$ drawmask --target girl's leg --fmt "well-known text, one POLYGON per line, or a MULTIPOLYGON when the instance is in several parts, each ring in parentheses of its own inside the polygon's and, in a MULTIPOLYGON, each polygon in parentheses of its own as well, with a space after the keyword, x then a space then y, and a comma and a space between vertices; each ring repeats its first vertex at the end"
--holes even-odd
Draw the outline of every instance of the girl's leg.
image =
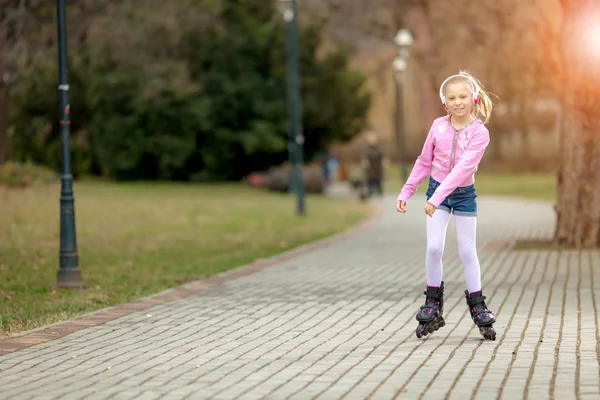
POLYGON ((443 271, 442 258, 444 250, 446 233, 450 215, 448 211, 437 209, 432 217, 426 217, 427 222, 426 226, 427 232, 426 268, 427 286, 440 287, 442 280, 443 271))
POLYGON ((458 243, 459 254, 464 267, 464 275, 468 292, 473 293, 481 290, 481 279, 480 266, 477 254, 476 245, 476 217, 472 216, 455 216, 455 220, 458 243))

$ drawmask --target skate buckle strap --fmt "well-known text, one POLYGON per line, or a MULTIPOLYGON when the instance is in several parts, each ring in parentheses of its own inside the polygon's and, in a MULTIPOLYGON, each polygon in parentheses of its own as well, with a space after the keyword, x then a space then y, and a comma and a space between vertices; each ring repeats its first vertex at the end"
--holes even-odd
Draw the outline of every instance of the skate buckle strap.
POLYGON ((487 316, 488 315, 495 319, 495 317, 494 313, 489 310, 485 309, 484 309, 477 312, 473 315, 473 319, 478 318, 476 319, 481 319, 481 315, 484 314, 486 314, 483 316, 487 316))
POLYGON ((444 289, 440 290, 437 288, 428 288, 422 293, 428 298, 437 299, 441 299, 443 296, 443 290, 444 289))
POLYGON ((486 296, 482 295, 477 295, 473 297, 470 297, 472 296, 467 297, 467 303, 469 306, 473 306, 479 304, 484 303, 486 296))
MULTIPOLYGON (((439 308, 440 303, 438 302, 434 302, 436 303, 427 303, 424 305, 420 306, 420 310, 427 309, 433 310, 437 305, 439 308)), ((430 312, 431 314, 431 311, 430 312)))

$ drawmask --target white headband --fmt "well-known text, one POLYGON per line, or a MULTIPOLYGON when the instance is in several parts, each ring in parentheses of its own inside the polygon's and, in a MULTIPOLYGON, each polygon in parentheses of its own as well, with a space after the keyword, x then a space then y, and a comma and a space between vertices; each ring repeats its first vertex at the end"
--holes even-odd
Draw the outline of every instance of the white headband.
POLYGON ((473 92, 472 90, 473 102, 476 105, 479 99, 479 93, 480 89, 478 84, 477 83, 472 77, 465 75, 453 75, 449 77, 441 84, 439 94, 441 101, 445 106, 446 102, 445 96, 443 92, 444 85, 451 79, 456 77, 460 77, 465 78, 469 80, 473 83, 475 89, 473 92))

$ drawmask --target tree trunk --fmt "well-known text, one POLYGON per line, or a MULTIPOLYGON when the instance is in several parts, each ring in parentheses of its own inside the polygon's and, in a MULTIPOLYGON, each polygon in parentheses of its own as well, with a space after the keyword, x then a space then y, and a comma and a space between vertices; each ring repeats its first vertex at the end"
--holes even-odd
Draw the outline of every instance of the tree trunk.
POLYGON ((597 70, 598 60, 591 56, 590 37, 593 33, 581 19, 585 16, 600 15, 600 6, 591 4, 592 2, 581 0, 563 0, 564 16, 561 34, 561 60, 562 64, 561 81, 563 93, 564 109, 559 148, 561 155, 560 165, 557 178, 557 203, 555 208, 557 219, 554 237, 555 245, 580 248, 591 248, 600 247, 600 118, 597 111, 600 106, 600 77, 597 70))
POLYGON ((11 153, 10 140, 8 134, 8 123, 6 95, 6 89, 4 85, 0 85, 0 165, 8 161, 11 157, 11 153))
POLYGON ((11 156, 10 140, 8 134, 8 123, 7 88, 4 79, 4 58, 3 51, 5 51, 4 42, 4 30, 0 28, 0 165, 3 164, 9 160, 11 156))
POLYGON ((436 86, 436 79, 434 79, 434 62, 436 55, 435 44, 432 37, 430 24, 426 10, 427 5, 423 2, 414 4, 407 13, 403 22, 415 34, 415 42, 413 46, 411 57, 411 62, 416 64, 415 75, 419 91, 420 130, 424 135, 422 139, 426 136, 433 120, 439 117, 443 111, 436 86))

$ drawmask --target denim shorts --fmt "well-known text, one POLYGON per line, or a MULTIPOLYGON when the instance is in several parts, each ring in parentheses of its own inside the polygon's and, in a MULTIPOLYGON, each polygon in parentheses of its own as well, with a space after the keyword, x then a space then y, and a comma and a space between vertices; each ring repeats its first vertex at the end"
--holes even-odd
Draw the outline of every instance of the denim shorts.
MULTIPOLYGON (((438 209, 444 210, 455 215, 462 216, 477 216, 477 205, 476 200, 477 194, 474 185, 463 187, 458 187, 443 200, 438 209)), ((428 189, 425 195, 428 201, 434 193, 434 192, 441 183, 430 177, 428 189)))

